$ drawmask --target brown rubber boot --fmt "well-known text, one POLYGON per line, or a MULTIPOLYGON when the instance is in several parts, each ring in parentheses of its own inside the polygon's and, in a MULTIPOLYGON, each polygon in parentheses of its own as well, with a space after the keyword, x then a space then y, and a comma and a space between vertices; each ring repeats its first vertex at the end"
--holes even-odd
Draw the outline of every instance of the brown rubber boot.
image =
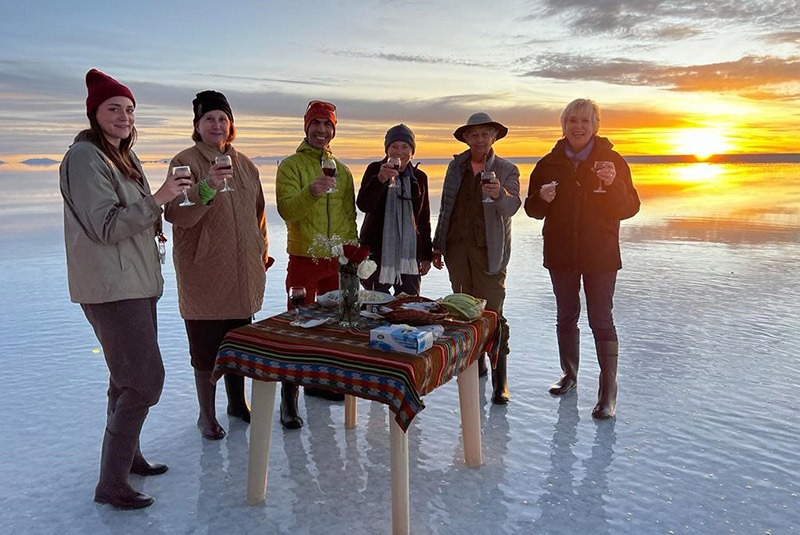
POLYGON ((94 501, 98 503, 111 505, 117 509, 128 510, 145 508, 151 505, 154 501, 153 497, 137 491, 129 484, 128 477, 138 443, 138 436, 117 436, 106 429, 104 436, 101 454, 100 473, 99 481, 96 487, 94 501))
POLYGON ((599 382, 598 401, 592 412, 592 417, 600 420, 613 418, 615 414, 615 410, 617 391, 618 341, 595 341, 596 350, 600 369, 599 382))
POLYGON ((203 438, 210 440, 219 440, 225 437, 226 433, 217 420, 215 410, 215 405, 216 385, 211 381, 212 371, 203 371, 195 369, 194 372, 196 389, 199 407, 199 415, 197 424, 201 431, 203 438))
POLYGON ((158 463, 152 463, 146 460, 141 451, 138 439, 129 473, 142 476, 151 476, 163 474, 168 470, 168 466, 166 464, 158 463))
POLYGON ((579 331, 563 333, 557 333, 558 341, 560 364, 562 371, 562 375, 558 381, 549 387, 549 393, 554 396, 561 396, 566 394, 576 388, 577 382, 577 376, 579 365, 579 357, 580 335, 579 331))

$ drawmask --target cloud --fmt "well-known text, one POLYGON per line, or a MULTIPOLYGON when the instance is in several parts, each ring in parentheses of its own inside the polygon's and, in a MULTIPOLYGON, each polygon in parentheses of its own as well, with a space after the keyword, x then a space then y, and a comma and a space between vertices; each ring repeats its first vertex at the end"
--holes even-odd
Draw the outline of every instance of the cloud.
POLYGON ((700 92, 732 92, 749 98, 768 99, 787 95, 786 88, 800 83, 800 56, 786 58, 767 56, 748 56, 732 61, 701 65, 667 66, 648 61, 617 58, 606 59, 583 55, 561 54, 549 55, 520 59, 519 64, 532 63, 533 67, 523 72, 522 76, 574 81, 598 81, 618 85, 659 87, 675 91, 700 92))
POLYGON ((668 2, 657 0, 645 0, 634 2, 623 0, 543 0, 533 16, 558 18, 560 22, 578 32, 592 34, 614 34, 619 36, 642 37, 655 30, 657 37, 683 39, 690 35, 697 35, 733 25, 762 28, 771 31, 780 28, 796 27, 800 21, 800 14, 793 3, 784 0, 752 1, 729 0, 713 2, 697 2, 693 0, 675 0, 668 2), (668 30, 659 32, 660 27, 668 30))
POLYGON ((378 52, 366 52, 351 50, 328 50, 324 52, 329 54, 354 58, 359 58, 376 59, 393 62, 413 63, 420 64, 443 65, 441 64, 474 67, 487 67, 491 66, 490 64, 471 61, 463 59, 421 55, 378 52))
POLYGON ((783 31, 779 32, 776 32, 765 36, 764 39, 767 43, 776 44, 800 44, 800 31, 783 31))

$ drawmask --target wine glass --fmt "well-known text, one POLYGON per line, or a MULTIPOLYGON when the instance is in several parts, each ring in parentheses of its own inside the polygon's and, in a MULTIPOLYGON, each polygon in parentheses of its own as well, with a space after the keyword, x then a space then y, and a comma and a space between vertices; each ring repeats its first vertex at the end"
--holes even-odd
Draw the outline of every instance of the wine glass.
MULTIPOLYGON (((593 170, 596 175, 598 171, 602 169, 607 168, 613 167, 613 163, 605 161, 595 161, 593 165, 593 170)), ((598 181, 599 183, 598 188, 594 190, 594 193, 607 193, 603 186, 603 181, 598 176, 598 181)))
POLYGON ((295 319, 291 323, 292 326, 299 326, 300 324, 299 307, 304 304, 306 297, 306 288, 302 286, 293 286, 289 288, 288 295, 290 305, 295 309, 295 319))
MULTIPOLYGON (((496 178, 496 175, 494 171, 484 171, 482 174, 480 182, 481 182, 481 185, 486 185, 493 182, 496 178)), ((483 198, 482 203, 490 203, 495 201, 489 196, 483 198)))
MULTIPOLYGON (((400 158, 396 157, 388 157, 387 162, 391 168, 397 171, 399 176, 399 171, 401 163, 400 158)), ((389 180, 387 187, 392 188, 396 187, 396 177, 392 176, 389 180)))
MULTIPOLYGON (((336 163, 334 159, 330 158, 324 158, 321 165, 323 173, 327 176, 335 179, 336 171, 336 163)), ((326 193, 332 193, 336 191, 336 184, 326 190, 326 193)))
MULTIPOLYGON (((172 168, 172 173, 177 176, 182 177, 191 177, 191 170, 190 166, 176 166, 172 168)), ((185 207, 192 206, 196 204, 189 200, 187 192, 188 188, 184 188, 183 193, 184 199, 178 206, 185 207)))
MULTIPOLYGON (((232 169, 232 158, 228 155, 223 155, 215 157, 215 164, 220 165, 220 169, 232 169)), ((224 184, 222 189, 218 190, 221 192, 227 192, 234 191, 234 188, 230 187, 227 181, 227 176, 223 180, 224 184)))

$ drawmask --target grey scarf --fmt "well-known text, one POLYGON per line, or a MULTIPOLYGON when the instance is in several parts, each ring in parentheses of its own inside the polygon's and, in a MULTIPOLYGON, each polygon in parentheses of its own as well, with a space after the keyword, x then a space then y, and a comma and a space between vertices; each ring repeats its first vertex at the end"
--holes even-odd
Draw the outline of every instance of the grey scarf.
POLYGON ((411 197, 411 180, 412 166, 408 164, 405 172, 396 178, 396 187, 388 188, 385 207, 385 213, 382 237, 382 246, 379 284, 401 284, 401 274, 411 274, 415 275, 419 273, 416 258, 416 230, 413 215, 413 207, 411 197))

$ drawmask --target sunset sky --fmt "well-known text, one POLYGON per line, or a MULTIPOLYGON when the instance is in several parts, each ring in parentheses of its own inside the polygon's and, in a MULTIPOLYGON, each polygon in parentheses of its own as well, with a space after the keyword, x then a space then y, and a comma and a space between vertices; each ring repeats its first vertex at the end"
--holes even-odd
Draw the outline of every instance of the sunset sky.
POLYGON ((798 152, 797 136, 800 131, 800 12, 793 1, 758 1, 736 2, 573 0, 464 2, 458 1, 221 2, 194 1, 70 2, 5 0, 0 21, 0 160, 10 163, 34 156, 60 159, 76 132, 86 126, 84 75, 89 68, 98 68, 130 86, 137 100, 138 153, 143 158, 169 157, 190 143, 192 98, 199 90, 214 89, 224 92, 232 105, 239 134, 236 147, 248 155, 282 157, 293 152, 302 137, 302 114, 309 99, 325 99, 337 104, 340 120, 332 148, 343 158, 368 158, 382 155, 383 134, 388 127, 403 121, 417 133, 417 158, 445 158, 465 148, 450 135, 474 111, 486 111, 510 128, 509 137, 496 144, 497 152, 510 157, 535 157, 545 154, 560 135, 559 114, 567 103, 578 96, 596 99, 603 111, 601 129, 624 155, 798 152))

